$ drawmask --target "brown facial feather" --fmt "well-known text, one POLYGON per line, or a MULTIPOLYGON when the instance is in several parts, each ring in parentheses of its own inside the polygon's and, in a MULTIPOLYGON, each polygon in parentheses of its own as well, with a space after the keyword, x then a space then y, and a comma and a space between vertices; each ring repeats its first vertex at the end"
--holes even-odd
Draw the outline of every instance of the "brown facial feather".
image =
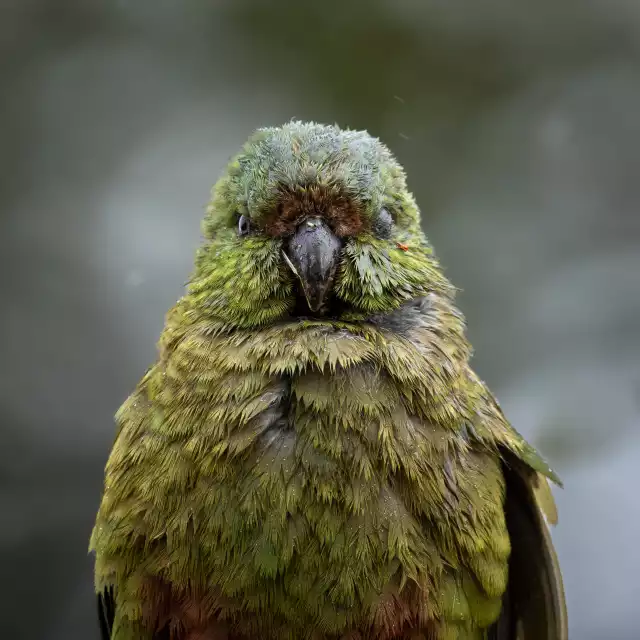
POLYGON ((306 187, 299 187, 295 189, 283 188, 278 199, 278 205, 272 213, 266 216, 264 229, 267 234, 273 236, 282 236, 291 234, 302 219, 309 216, 324 217, 338 237, 344 237, 357 235, 364 229, 366 220, 362 213, 360 206, 334 186, 317 184, 306 187))

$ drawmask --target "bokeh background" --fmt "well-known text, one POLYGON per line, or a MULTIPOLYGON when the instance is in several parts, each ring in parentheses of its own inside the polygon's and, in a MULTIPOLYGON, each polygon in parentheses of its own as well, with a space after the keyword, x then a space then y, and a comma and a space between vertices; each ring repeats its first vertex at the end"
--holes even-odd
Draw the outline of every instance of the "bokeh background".
POLYGON ((423 212, 424 226, 450 276, 459 287, 480 374, 492 385, 513 423, 547 455, 566 483, 556 494, 562 519, 553 534, 565 575, 572 640, 632 640, 638 637, 640 510, 640 173, 640 4, 635 0, 421 0, 299 2, 295 0, 0 0, 0 523, 2 635, 13 640, 90 640, 97 637, 87 541, 100 494, 103 469, 114 432, 112 415, 153 359, 165 312, 181 294, 200 235, 199 224, 210 186, 252 129, 297 117, 367 129, 387 142, 403 163, 423 212))

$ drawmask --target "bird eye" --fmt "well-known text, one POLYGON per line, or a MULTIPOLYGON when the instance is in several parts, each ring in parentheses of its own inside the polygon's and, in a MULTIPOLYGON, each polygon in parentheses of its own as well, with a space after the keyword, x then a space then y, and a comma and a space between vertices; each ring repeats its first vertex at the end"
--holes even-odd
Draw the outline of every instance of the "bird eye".
POLYGON ((386 208, 382 208, 379 212, 373 224, 373 231, 379 238, 387 239, 391 237, 394 221, 390 213, 386 208))
POLYGON ((250 222, 248 217, 244 215, 240 215, 238 222, 238 232, 239 236, 245 236, 249 234, 250 228, 250 222))

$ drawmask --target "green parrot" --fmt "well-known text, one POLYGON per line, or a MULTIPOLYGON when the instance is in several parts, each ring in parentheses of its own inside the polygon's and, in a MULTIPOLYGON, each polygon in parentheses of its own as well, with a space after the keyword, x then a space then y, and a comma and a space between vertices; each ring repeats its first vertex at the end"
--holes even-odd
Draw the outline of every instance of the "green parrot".
POLYGON ((101 633, 104 640, 395 640, 567 640, 567 625, 562 580, 545 519, 555 523, 555 507, 547 480, 560 481, 538 453, 511 427, 491 392, 472 370, 463 317, 454 304, 454 293, 421 229, 419 208, 407 187, 404 171, 386 146, 366 132, 294 121, 255 132, 215 185, 203 224, 204 240, 185 294, 168 314, 159 342, 159 356, 116 415, 118 431, 106 468, 104 491, 91 539, 101 633))

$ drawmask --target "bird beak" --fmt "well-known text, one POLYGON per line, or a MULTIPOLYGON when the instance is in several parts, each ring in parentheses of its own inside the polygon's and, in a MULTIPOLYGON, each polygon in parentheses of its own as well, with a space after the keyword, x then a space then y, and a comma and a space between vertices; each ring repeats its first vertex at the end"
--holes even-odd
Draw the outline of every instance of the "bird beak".
POLYGON ((299 280, 309 308, 313 312, 319 311, 325 302, 332 287, 339 260, 342 244, 322 218, 309 218, 301 223, 285 245, 284 254, 285 261, 299 280))

